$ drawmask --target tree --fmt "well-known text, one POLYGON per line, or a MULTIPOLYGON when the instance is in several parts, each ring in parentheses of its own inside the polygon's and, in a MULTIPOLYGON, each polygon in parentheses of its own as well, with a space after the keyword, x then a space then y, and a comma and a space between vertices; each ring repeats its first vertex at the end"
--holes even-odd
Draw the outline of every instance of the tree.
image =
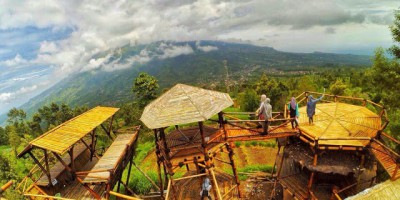
POLYGON ((8 118, 7 122, 11 124, 15 124, 20 122, 24 120, 26 118, 26 114, 22 109, 18 109, 14 107, 14 108, 11 109, 7 114, 8 118))
POLYGON ((382 103, 389 107, 394 108, 398 108, 400 105, 399 97, 400 99, 400 94, 397 89, 400 88, 400 64, 395 60, 390 60, 385 57, 383 48, 378 48, 375 52, 375 56, 373 60, 373 66, 369 72, 369 75, 372 80, 373 86, 373 92, 378 93, 382 100, 382 103))
POLYGON ((252 111, 256 111, 256 110, 259 106, 259 97, 256 92, 252 89, 246 89, 244 93, 240 96, 239 100, 241 107, 242 110, 251 112, 252 111))
POLYGON ((139 105, 143 107, 144 106, 148 104, 149 102, 157 97, 157 91, 159 87, 158 82, 156 78, 147 74, 148 73, 141 72, 138 76, 134 81, 134 85, 132 89, 133 92, 138 100, 139 105))
POLYGON ((9 143, 10 145, 13 149, 15 156, 17 156, 17 150, 21 142, 21 138, 17 133, 14 126, 8 126, 6 127, 9 138, 9 143))
MULTIPOLYGON (((395 17, 394 24, 390 26, 390 29, 392 33, 393 39, 395 42, 400 43, 400 10, 396 10, 394 14, 395 17)), ((395 45, 393 45, 389 50, 392 54, 394 56, 398 59, 400 59, 400 47, 395 45)))
POLYGON ((339 95, 339 96, 344 94, 347 87, 348 86, 344 83, 342 79, 337 79, 335 83, 331 84, 330 89, 330 90, 333 95, 339 95))
POLYGON ((0 145, 4 145, 8 144, 8 135, 7 135, 5 130, 3 129, 5 128, 0 127, 0 145))

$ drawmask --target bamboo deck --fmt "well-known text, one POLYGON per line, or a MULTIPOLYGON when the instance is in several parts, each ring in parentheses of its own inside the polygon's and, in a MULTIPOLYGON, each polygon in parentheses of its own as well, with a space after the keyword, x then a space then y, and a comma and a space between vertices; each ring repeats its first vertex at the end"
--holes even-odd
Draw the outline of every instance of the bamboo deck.
POLYGON ((371 151, 375 156, 375 157, 379 162, 382 166, 388 173, 392 178, 392 180, 396 180, 396 179, 400 178, 400 173, 396 172, 398 173, 395 172, 397 164, 396 165, 396 160, 391 156, 391 152, 390 152, 386 149, 376 142, 372 142, 371 145, 371 151))
POLYGON ((290 176, 280 179, 279 180, 279 181, 285 190, 286 190, 298 199, 308 199, 308 191, 307 187, 308 179, 304 174, 297 174, 295 175, 290 176))
POLYGON ((316 109, 314 120, 314 124, 310 125, 308 119, 306 112, 306 106, 299 108, 300 115, 299 120, 300 124, 299 128, 304 136, 305 136, 312 140, 318 140, 318 145, 323 146, 350 146, 363 147, 369 144, 368 138, 373 138, 381 128, 381 117, 375 113, 362 106, 358 106, 349 104, 336 102, 337 103, 318 103, 316 109))
POLYGON ((62 124, 30 142, 30 146, 35 146, 44 149, 49 150, 58 154, 63 154, 70 149, 72 145, 76 143, 86 135, 104 122, 115 114, 120 108, 102 107, 96 107, 62 124))
POLYGON ((120 161, 125 156, 128 147, 132 145, 136 138, 138 134, 119 134, 109 148, 107 150, 104 155, 100 158, 99 162, 91 169, 92 173, 89 173, 82 183, 107 183, 110 178, 110 172, 106 170, 114 171, 117 167, 120 161), (100 172, 94 172, 98 170, 100 172))
POLYGON ((260 134, 263 132, 262 128, 260 129, 251 129, 231 128, 227 128, 227 132, 228 138, 226 139, 230 142, 239 141, 260 140, 266 140, 270 139, 286 137, 293 136, 299 134, 298 130, 292 128, 288 126, 276 127, 270 127, 267 135, 260 134))
MULTIPOLYGON (((64 165, 60 162, 57 162, 54 166, 50 168, 50 173, 52 182, 57 182, 57 179, 62 172, 66 170, 64 165)), ((74 158, 72 159, 75 159, 83 153, 87 148, 84 144, 78 144, 74 149, 74 158)), ((36 183, 37 185, 42 186, 47 186, 50 184, 49 181, 48 176, 47 178, 46 174, 43 174, 38 180, 36 183)), ((68 165, 71 163, 71 158, 69 154, 65 154, 62 158, 64 162, 68 165)))

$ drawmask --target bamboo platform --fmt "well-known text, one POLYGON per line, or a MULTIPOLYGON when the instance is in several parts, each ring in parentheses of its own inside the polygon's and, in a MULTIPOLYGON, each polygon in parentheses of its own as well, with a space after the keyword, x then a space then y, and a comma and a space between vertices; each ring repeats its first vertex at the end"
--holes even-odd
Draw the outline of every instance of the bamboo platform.
POLYGON ((119 163, 124 157, 127 151, 127 148, 131 146, 135 140, 138 134, 119 134, 114 141, 97 163, 83 181, 83 183, 90 183, 88 184, 97 183, 105 183, 109 181, 111 175, 111 171, 113 172, 117 167, 119 163))
POLYGON ((229 142, 240 141, 261 140, 266 140, 270 139, 287 137, 294 136, 299 134, 299 131, 296 129, 292 129, 291 127, 287 126, 275 127, 273 126, 269 128, 268 134, 263 135, 262 132, 263 132, 262 128, 260 129, 251 129, 235 128, 231 128, 229 127, 226 129, 228 137, 227 139, 229 142))
POLYGON ((364 147, 369 144, 369 140, 377 135, 378 131, 381 130, 381 117, 364 106, 358 106, 345 103, 334 102, 332 103, 318 103, 316 109, 314 119, 314 123, 310 126, 306 112, 306 106, 299 108, 300 118, 299 116, 300 130, 302 135, 315 142, 318 141, 318 146, 347 146, 364 147))
MULTIPOLYGON (((57 179, 62 172, 66 171, 66 169, 64 165, 61 162, 57 162, 54 166, 50 168, 50 173, 52 180, 51 182, 55 182, 54 183, 58 182, 57 179)), ((88 148, 83 144, 78 144, 74 149, 74 154, 73 152, 74 158, 74 160, 82 154, 88 148)), ((50 185, 48 177, 47 178, 46 174, 43 174, 38 180, 36 183, 37 185, 42 186, 46 186, 50 185)), ((65 154, 62 158, 63 161, 68 165, 72 164, 71 163, 71 157, 67 154, 65 154)))
POLYGON ((397 163, 396 164, 396 160, 390 151, 383 147, 382 144, 380 144, 374 141, 374 142, 371 143, 371 151, 382 166, 387 172, 391 178, 391 180, 395 180, 399 178, 400 178, 400 173, 398 173, 398 169, 399 167, 397 163))
POLYGON ((296 174, 294 175, 293 175, 281 178, 279 181, 285 190, 287 190, 290 194, 294 196, 298 199, 308 199, 308 188, 307 190, 308 177, 307 177, 303 174, 296 174))

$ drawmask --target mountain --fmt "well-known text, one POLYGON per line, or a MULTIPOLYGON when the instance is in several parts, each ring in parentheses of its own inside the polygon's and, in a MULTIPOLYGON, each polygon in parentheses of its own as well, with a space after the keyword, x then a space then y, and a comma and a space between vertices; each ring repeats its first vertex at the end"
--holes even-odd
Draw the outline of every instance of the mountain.
POLYGON ((134 79, 142 70, 158 78, 161 88, 169 87, 177 83, 200 84, 206 84, 217 83, 225 77, 226 72, 223 61, 226 59, 230 78, 236 80, 266 71, 270 73, 301 70, 311 70, 315 67, 360 66, 371 66, 370 56, 365 56, 345 54, 336 54, 316 52, 312 53, 291 53, 279 51, 269 47, 263 47, 246 44, 229 43, 216 41, 186 42, 178 42, 163 41, 144 45, 126 46, 96 55, 93 60, 105 60, 102 64, 84 72, 72 75, 25 103, 21 108, 31 114, 44 105, 53 102, 59 103, 64 102, 71 106, 82 105, 94 106, 99 104, 104 105, 115 105, 121 102, 132 101, 134 97, 131 91, 134 79))

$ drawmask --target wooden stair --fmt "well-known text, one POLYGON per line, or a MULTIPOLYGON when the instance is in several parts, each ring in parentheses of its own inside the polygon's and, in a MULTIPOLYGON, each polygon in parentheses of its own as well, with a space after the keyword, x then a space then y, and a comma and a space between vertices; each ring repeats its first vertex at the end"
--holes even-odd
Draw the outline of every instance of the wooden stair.
POLYGON ((399 158, 397 154, 394 154, 394 152, 390 151, 388 147, 378 141, 374 140, 376 141, 371 142, 371 147, 370 151, 374 154, 375 157, 386 171, 387 171, 390 176, 392 181, 396 180, 396 179, 400 178, 400 173, 398 173, 399 165, 396 161, 396 157, 399 158))

